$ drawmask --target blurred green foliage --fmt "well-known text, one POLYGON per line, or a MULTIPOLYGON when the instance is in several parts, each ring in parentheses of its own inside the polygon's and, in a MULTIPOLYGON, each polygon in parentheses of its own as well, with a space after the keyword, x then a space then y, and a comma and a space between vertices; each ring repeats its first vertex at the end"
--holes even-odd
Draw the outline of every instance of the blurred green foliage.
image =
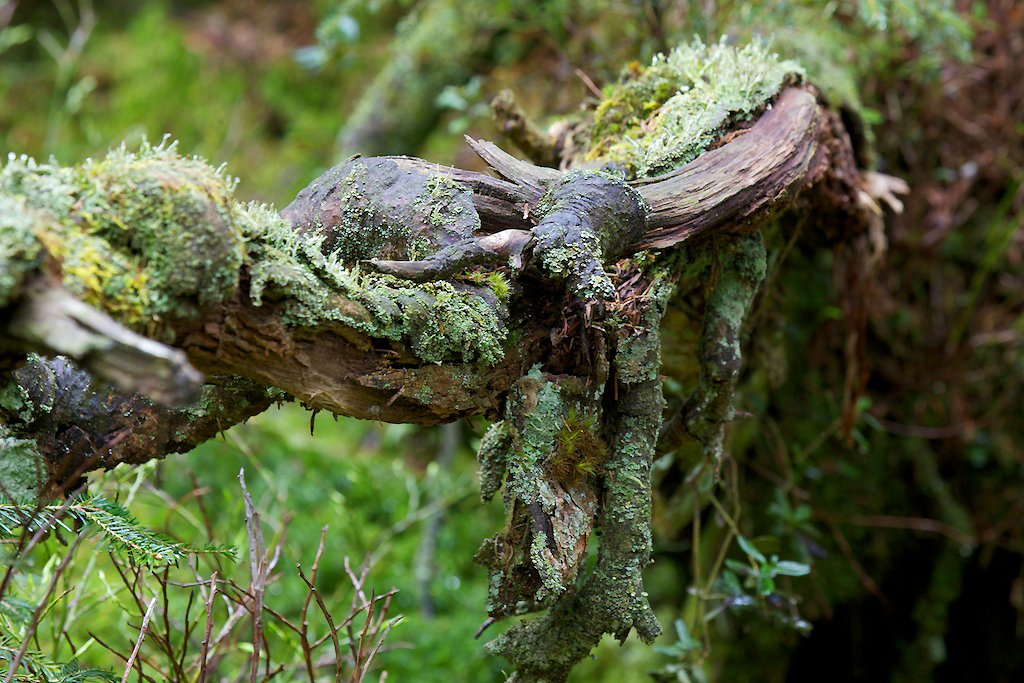
POLYGON ((355 86, 337 67, 313 74, 292 60, 288 42, 314 39, 301 33, 302 21, 315 26, 317 8, 294 2, 291 9, 299 14, 283 26, 289 32, 268 46, 282 20, 261 7, 241 26, 231 24, 232 17, 204 17, 191 10, 176 10, 173 3, 145 2, 118 11, 101 3, 57 1, 62 17, 51 26, 20 23, 17 11, 4 35, 14 32, 17 43, 0 55, 0 147, 46 159, 50 155, 65 164, 103 155, 106 149, 123 141, 132 149, 144 138, 157 143, 166 133, 192 153, 222 162, 242 178, 238 196, 285 204, 321 169, 333 164, 333 141, 347 99, 355 86))

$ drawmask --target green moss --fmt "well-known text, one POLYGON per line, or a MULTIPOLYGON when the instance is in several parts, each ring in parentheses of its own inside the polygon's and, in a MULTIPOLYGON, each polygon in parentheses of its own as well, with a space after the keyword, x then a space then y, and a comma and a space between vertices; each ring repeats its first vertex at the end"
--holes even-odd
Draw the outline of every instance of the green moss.
POLYGON ((546 459, 543 465, 548 477, 570 486, 597 476, 609 458, 607 448, 599 433, 599 423, 596 409, 581 412, 576 405, 569 405, 555 439, 554 450, 546 459))
MULTIPOLYGON (((9 263, 0 279, 0 306, 14 298, 27 275, 40 268, 46 253, 60 266, 64 285, 79 298, 144 334, 160 338, 162 322, 172 318, 190 318, 230 296, 236 288, 245 245, 250 266, 250 297, 257 304, 286 298, 283 322, 293 325, 315 325, 324 321, 341 321, 377 338, 408 342, 422 360, 434 363, 456 360, 498 363, 504 355, 504 307, 490 288, 501 291, 501 280, 475 287, 437 281, 416 287, 402 280, 348 267, 363 257, 378 256, 382 243, 405 245, 403 257, 416 258, 437 247, 436 242, 408 233, 402 243, 403 224, 376 226, 356 199, 366 190, 360 183, 361 165, 355 165, 341 182, 344 212, 342 227, 333 232, 330 253, 324 254, 325 235, 314 229, 302 235, 268 206, 235 204, 230 197, 235 181, 200 160, 181 158, 170 143, 132 152, 120 147, 101 161, 88 161, 77 169, 37 163, 26 157, 10 158, 0 174, 0 200, 5 211, 0 222, 0 250, 9 263)), ((462 238, 480 224, 467 189, 448 178, 436 174, 424 180, 423 209, 439 236, 462 238)))
POLYGON ((53 164, 39 164, 28 157, 10 157, 0 173, 0 193, 11 210, 0 226, 0 243, 11 269, 0 285, 0 296, 10 291, 31 267, 39 267, 39 250, 27 242, 25 209, 32 211, 34 241, 59 265, 63 284, 76 296, 132 328, 155 335, 162 319, 195 317, 205 307, 227 298, 235 289, 243 252, 240 236, 234 226, 231 196, 235 181, 197 158, 181 158, 172 143, 155 146, 144 144, 137 154, 120 147, 99 161, 89 160, 79 167, 63 168, 53 164))
POLYGON ((498 300, 504 303, 508 302, 510 294, 510 284, 506 276, 499 272, 488 273, 487 282, 492 292, 498 300))
POLYGON ((235 289, 242 258, 242 242, 233 222, 231 193, 236 182, 198 158, 181 158, 172 143, 151 147, 144 144, 139 153, 128 152, 123 146, 97 162, 88 161, 76 172, 82 189, 77 202, 79 218, 86 232, 101 238, 115 248, 136 257, 143 270, 142 283, 149 289, 148 313, 192 318, 206 307, 227 298, 235 289))
POLYGON ((746 119, 763 106, 789 81, 801 79, 804 71, 794 62, 780 60, 759 42, 752 42, 738 49, 721 42, 707 47, 697 38, 690 44, 675 48, 667 55, 658 55, 649 67, 633 78, 612 88, 608 97, 595 111, 588 160, 621 163, 638 177, 662 174, 687 163, 709 147, 732 121, 746 119))
POLYGON ((572 467, 568 460, 586 456, 592 460, 599 459, 598 446, 594 444, 598 424, 596 406, 585 406, 571 391, 567 393, 558 381, 544 377, 539 364, 512 386, 506 409, 506 419, 491 426, 481 444, 481 485, 487 499, 500 487, 503 470, 508 467, 510 493, 526 504, 542 502, 542 480, 555 468, 572 467))
POLYGON ((476 271, 472 272, 462 272, 455 277, 460 281, 472 283, 476 285, 486 285, 497 300, 503 304, 507 304, 510 296, 510 283, 507 276, 500 272, 493 272, 476 271))

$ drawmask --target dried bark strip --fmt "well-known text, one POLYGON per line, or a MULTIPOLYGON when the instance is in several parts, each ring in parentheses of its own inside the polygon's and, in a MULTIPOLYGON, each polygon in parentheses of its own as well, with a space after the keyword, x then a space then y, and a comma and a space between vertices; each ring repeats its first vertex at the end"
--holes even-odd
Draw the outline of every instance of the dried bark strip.
POLYGON ((824 114, 814 95, 805 88, 789 88, 782 92, 774 106, 761 117, 756 124, 722 146, 704 153, 691 162, 671 173, 636 181, 634 185, 651 207, 648 232, 632 247, 634 251, 649 248, 665 248, 721 228, 742 226, 745 232, 756 227, 757 214, 768 209, 777 210, 787 205, 801 188, 810 163, 817 152, 824 114))

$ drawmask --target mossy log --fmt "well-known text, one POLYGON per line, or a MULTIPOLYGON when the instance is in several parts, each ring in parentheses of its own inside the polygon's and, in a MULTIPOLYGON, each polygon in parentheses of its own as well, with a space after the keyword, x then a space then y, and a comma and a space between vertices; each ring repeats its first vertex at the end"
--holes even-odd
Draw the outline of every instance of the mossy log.
MULTIPOLYGON (((759 227, 782 211, 829 208, 818 242, 861 239, 879 211, 840 122, 811 86, 799 85, 786 64, 768 72, 774 92, 759 79, 756 100, 736 112, 758 111, 756 120, 712 118, 720 136, 688 161, 656 139, 660 151, 638 160, 618 158, 622 145, 604 145, 607 155, 587 156, 577 146, 555 145, 563 170, 517 160, 489 142, 469 142, 500 177, 448 168, 405 157, 355 158, 326 172, 282 211, 231 200, 232 180, 199 160, 181 158, 171 144, 113 153, 105 160, 67 169, 13 156, 0 173, 0 327, 0 443, 7 496, 60 495, 87 470, 140 462, 186 449, 279 400, 297 399, 311 409, 388 422, 430 425, 481 414, 503 425, 480 449, 485 494, 504 486, 510 526, 481 549, 480 559, 491 570, 494 618, 548 608, 550 614, 511 632, 491 646, 516 664, 518 680, 561 680, 607 631, 623 639, 632 627, 647 641, 659 631, 642 591, 640 572, 649 558, 650 466, 655 453, 688 438, 701 442, 708 457, 718 458, 741 361, 739 334, 766 267, 759 227), (661 390, 661 320, 671 294, 683 285, 704 291, 703 337, 693 359, 699 379, 690 400, 666 412, 661 390), (596 572, 576 587, 589 532, 598 525, 604 531, 596 572), (660 175, 632 177, 637 168, 658 167, 673 158, 681 165, 660 175)), ((626 98, 598 110, 598 130, 610 129, 612 112, 629 112, 626 98)), ((651 68, 671 72, 672 58, 651 68)))
MULTIPOLYGON (((97 277, 59 251, 89 239, 70 230, 96 215, 83 188, 72 185, 74 174, 95 182, 94 166, 61 171, 67 216, 46 209, 50 198, 27 187, 32 170, 8 170, 10 195, 19 205, 5 213, 8 224, 28 219, 32 234, 54 236, 32 248, 7 247, 4 272, 20 276, 5 288, 4 365, 12 369, 27 352, 67 355, 85 366, 114 352, 53 346, 19 323, 52 290, 67 290, 128 329, 181 350, 196 369, 209 375, 237 375, 281 390, 317 410, 395 423, 436 424, 475 414, 497 415, 508 388, 524 371, 551 353, 551 330, 560 326, 559 274, 529 266, 534 260, 545 188, 562 173, 513 159, 488 143, 472 143, 503 178, 446 168, 405 157, 354 160, 331 170, 281 213, 287 220, 260 207, 233 205, 217 195, 228 181, 211 173, 205 184, 179 185, 169 181, 181 166, 198 163, 161 148, 124 161, 129 178, 112 180, 102 188, 112 206, 125 207, 131 195, 121 194, 117 182, 144 184, 129 175, 152 172, 148 201, 164 210, 177 194, 200 195, 228 216, 211 224, 200 250, 219 236, 238 254, 223 268, 189 266, 188 231, 160 218, 166 244, 128 245, 108 256, 87 242, 76 257, 93 249, 105 265, 107 282, 144 264, 146 291, 123 284, 116 294, 88 288, 97 277), (446 247, 460 259, 431 275, 448 277, 475 264, 504 273, 508 288, 471 277, 412 285, 413 271, 426 266, 417 256, 442 254, 446 247), (346 240, 390 240, 392 252, 339 245, 340 225, 355 225, 346 240), (469 320, 474 329, 460 332, 448 307, 469 320), (398 260, 397 277, 372 273, 398 260), (401 235, 384 235, 389 226, 398 226, 401 235), (385 256, 377 266, 363 257, 385 256), (456 230, 449 217, 464 217, 456 230), (481 255, 467 258, 470 245, 481 255)), ((635 191, 650 210, 603 239, 617 248, 602 259, 605 267, 647 248, 665 249, 694 238, 750 232, 797 197, 815 203, 814 193, 846 184, 845 230, 829 224, 830 237, 856 235, 867 225, 856 167, 830 164, 829 151, 845 142, 836 122, 808 88, 788 88, 766 114, 742 134, 667 175, 626 183, 606 177, 606 194, 596 193, 592 176, 578 178, 582 188, 573 210, 583 217, 600 211, 615 191, 635 191)), ((122 379, 119 388, 146 391, 159 402, 165 390, 180 396, 184 374, 170 373, 166 390, 151 385, 160 375, 151 363, 136 371, 138 385, 122 379)), ((123 215, 107 216, 110 231, 124 232, 124 223, 141 224, 126 208, 123 215)), ((106 466, 144 457, 114 446, 106 466)), ((58 171, 39 165, 38 176, 52 179, 58 171)), ((48 308, 37 317, 66 317, 48 308)), ((198 263, 214 263, 203 250, 198 263)), ((585 248, 565 259, 583 259, 585 248)), ((89 441, 103 451, 104 438, 89 441)), ((68 331, 58 336, 78 345, 68 331)))

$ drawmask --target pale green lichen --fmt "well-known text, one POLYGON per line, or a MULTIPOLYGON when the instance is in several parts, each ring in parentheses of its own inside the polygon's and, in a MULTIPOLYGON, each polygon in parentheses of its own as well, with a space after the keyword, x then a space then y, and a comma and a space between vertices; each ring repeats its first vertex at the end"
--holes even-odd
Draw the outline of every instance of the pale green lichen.
POLYGON ((13 437, 5 425, 0 424, 0 499, 21 502, 34 501, 40 486, 43 482, 45 475, 40 466, 43 460, 33 441, 13 437))
POLYGON ((282 403, 292 400, 290 395, 279 387, 267 386, 240 376, 223 376, 218 379, 216 384, 204 384, 198 399, 180 411, 189 419, 179 420, 180 427, 174 432, 173 438, 180 443, 192 442, 194 437, 190 433, 194 426, 204 420, 216 419, 219 424, 229 416, 231 420, 221 427, 225 430, 232 425, 264 410, 273 403, 282 403))
MULTIPOLYGON (((634 326, 623 326, 620 331, 621 336, 617 343, 615 361, 620 381, 627 383, 636 383, 657 379, 661 370, 661 351, 660 334, 633 333, 634 326)), ((660 330, 662 318, 669 300, 676 290, 676 280, 668 273, 659 269, 652 269, 652 273, 655 277, 647 292, 650 304, 644 311, 644 316, 641 324, 644 329, 660 330)))
POLYGON ((615 301, 615 289, 602 265, 619 260, 624 254, 624 245, 628 245, 645 230, 648 207, 640 194, 625 183, 621 177, 597 171, 576 169, 550 184, 537 209, 540 221, 533 231, 535 237, 534 252, 546 274, 566 281, 570 292, 584 301, 615 301))
POLYGON ((537 571, 543 584, 534 594, 533 599, 536 604, 546 604, 551 598, 556 598, 566 590, 565 580, 560 567, 553 559, 552 554, 548 546, 548 538, 543 534, 535 534, 532 539, 529 550, 529 555, 532 565, 537 571))
POLYGON ((748 311, 765 275, 767 259, 763 240, 760 231, 721 244, 721 269, 716 283, 707 298, 700 349, 701 359, 701 375, 698 389, 691 399, 691 407, 686 418, 686 431, 701 442, 705 457, 717 465, 722 460, 725 425, 734 418, 733 395, 742 367, 741 333, 748 311))
POLYGON ((490 501, 496 492, 501 488, 507 464, 507 456, 515 435, 511 432, 511 422, 507 420, 499 420, 491 425, 485 433, 481 441, 477 454, 480 484, 481 499, 485 502, 490 501))
MULTIPOLYGON (((600 250, 596 236, 588 231, 583 231, 581 242, 566 244, 545 250, 542 259, 542 266, 552 276, 558 278, 565 278, 575 272, 577 264, 596 258, 600 261, 600 250)), ((588 300, 596 297, 584 297, 588 300)))
POLYGON ((288 222, 266 206, 251 204, 239 209, 239 226, 247 241, 250 263, 250 297, 256 305, 278 299, 286 300, 282 321, 293 326, 313 326, 324 321, 339 321, 376 338, 407 342, 423 362, 434 363, 456 360, 496 364, 503 358, 506 329, 503 322, 504 306, 491 295, 487 286, 473 287, 445 281, 437 281, 417 285, 390 275, 363 272, 357 267, 349 267, 340 252, 323 253, 323 236, 313 234, 299 235, 288 222))
POLYGON ((420 260, 451 244, 471 237, 480 227, 480 220, 473 204, 472 191, 441 171, 435 173, 388 158, 352 159, 330 169, 313 181, 282 213, 297 230, 306 236, 323 235, 322 250, 351 267, 365 260, 420 260))
POLYGON ((509 398, 508 411, 518 424, 518 438, 507 464, 512 477, 515 495, 526 503, 538 502, 540 497, 535 482, 540 475, 542 462, 554 449, 554 441, 560 425, 564 407, 558 386, 544 377, 538 363, 512 387, 509 398))
POLYGON ((16 421, 26 423, 30 422, 36 413, 36 407, 27 390, 16 381, 12 381, 0 388, 0 416, 7 422, 16 421))
POLYGON ((581 242, 568 244, 546 250, 542 258, 542 265, 550 275, 559 278, 564 278, 575 271, 575 266, 582 261, 601 256, 596 237, 588 231, 583 231, 581 242))
MULTIPOLYGON (((382 222, 378 215, 380 208, 365 198, 373 191, 372 182, 365 163, 354 163, 347 174, 337 185, 338 191, 336 199, 340 212, 337 225, 330 228, 331 238, 330 250, 342 263, 352 266, 365 259, 384 258, 405 260, 421 258, 431 246, 422 239, 415 236, 411 225, 402 221, 382 222)), ((325 226, 314 224, 306 236, 311 238, 326 231, 325 226)))
POLYGON ((505 483, 506 530, 483 544, 475 559, 489 569, 489 614, 520 614, 551 606, 576 580, 598 508, 597 498, 583 476, 563 476, 573 469, 567 457, 586 458, 578 430, 586 430, 589 440, 596 439, 598 403, 589 404, 590 392, 582 397, 579 377, 547 377, 537 364, 511 388, 506 408, 506 419, 492 426, 483 439, 479 452, 482 497, 487 500, 505 483), (570 437, 575 441, 571 446, 561 443, 570 437), (560 455, 565 457, 555 465, 560 455))
POLYGON ((427 216, 431 225, 438 229, 443 230, 452 226, 457 226, 459 237, 469 237, 480 228, 480 220, 472 202, 472 192, 449 176, 436 173, 425 182, 425 192, 412 203, 427 216))
POLYGON ((760 42, 752 42, 741 48, 731 47, 724 40, 708 47, 695 38, 692 43, 675 48, 667 55, 658 55, 639 77, 615 86, 596 111, 591 135, 594 142, 588 156, 590 161, 617 162, 623 164, 639 177, 665 173, 694 159, 715 141, 730 122, 749 118, 769 101, 787 83, 802 79, 804 72, 796 62, 781 60, 760 42))
POLYGON ((0 194, 0 262, 3 266, 0 270, 0 309, 5 308, 16 300, 23 284, 30 274, 41 268, 44 252, 42 246, 36 237, 39 224, 43 222, 37 212, 29 208, 23 199, 0 194))

